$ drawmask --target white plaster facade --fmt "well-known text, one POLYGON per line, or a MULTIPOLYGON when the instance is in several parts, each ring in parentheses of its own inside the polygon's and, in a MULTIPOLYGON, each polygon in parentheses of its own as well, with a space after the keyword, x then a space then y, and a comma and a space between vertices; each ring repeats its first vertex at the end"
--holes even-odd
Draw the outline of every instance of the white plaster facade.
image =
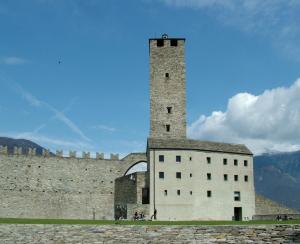
POLYGON ((253 175, 253 164, 252 155, 248 155, 216 152, 208 152, 195 150, 149 149, 148 154, 150 177, 150 213, 157 209, 157 220, 232 220, 234 215, 234 207, 242 207, 242 220, 251 219, 255 212, 255 197, 253 175), (235 201, 234 194, 235 191, 240 192, 240 201, 235 201), (164 162, 159 161, 159 155, 164 155, 164 162), (176 156, 181 156, 181 162, 176 162, 176 156), (159 172, 164 172, 164 178, 159 178, 159 172), (181 172, 181 178, 176 178, 176 172, 181 172), (211 191, 211 197, 207 197, 207 191, 211 191), (234 175, 238 175, 238 181, 235 181, 234 175), (207 174, 211 174, 211 179, 207 179, 207 174), (223 159, 227 159, 227 164, 224 165, 223 159), (238 165, 234 165, 234 160, 237 160, 238 165), (224 180, 225 173, 229 179, 224 180), (207 157, 211 160, 209 164, 207 161, 207 157), (245 160, 248 166, 243 165, 245 160), (177 190, 180 190, 180 195, 177 194, 177 190), (248 178, 245 182, 245 176, 248 178), (165 193, 166 189, 167 195, 165 193))

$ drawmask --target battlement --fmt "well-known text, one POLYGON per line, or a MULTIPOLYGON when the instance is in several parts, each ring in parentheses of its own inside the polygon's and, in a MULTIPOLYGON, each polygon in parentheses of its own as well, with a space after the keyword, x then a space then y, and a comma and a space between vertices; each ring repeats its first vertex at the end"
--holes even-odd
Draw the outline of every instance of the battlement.
POLYGON ((41 155, 37 154, 37 149, 35 148, 30 148, 25 150, 25 148, 19 147, 14 147, 13 149, 13 153, 9 153, 8 147, 6 146, 0 146, 0 155, 6 155, 27 156, 31 157, 35 156, 40 157, 53 157, 68 158, 89 159, 104 160, 102 159, 111 160, 119 160, 119 154, 115 154, 111 153, 109 158, 105 158, 105 154, 104 153, 96 152, 94 158, 90 152, 83 151, 80 156, 79 154, 78 156, 77 151, 73 150, 70 150, 67 155, 65 155, 63 150, 56 150, 56 154, 52 153, 49 149, 43 149, 41 155))

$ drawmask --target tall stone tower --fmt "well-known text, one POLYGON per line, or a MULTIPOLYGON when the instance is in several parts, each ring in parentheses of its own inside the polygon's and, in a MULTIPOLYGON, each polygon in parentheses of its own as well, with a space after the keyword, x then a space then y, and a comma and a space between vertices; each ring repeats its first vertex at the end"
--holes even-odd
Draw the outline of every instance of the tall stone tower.
POLYGON ((150 59, 150 137, 155 138, 186 138, 186 86, 184 49, 185 51, 185 39, 181 38, 169 38, 165 33, 161 38, 149 39, 150 59))

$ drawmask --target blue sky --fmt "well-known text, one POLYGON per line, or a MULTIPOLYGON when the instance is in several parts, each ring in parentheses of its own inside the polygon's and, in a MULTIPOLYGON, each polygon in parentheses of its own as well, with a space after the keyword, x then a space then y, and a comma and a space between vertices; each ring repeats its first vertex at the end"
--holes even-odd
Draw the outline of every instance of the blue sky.
POLYGON ((300 114, 300 28, 300 2, 295 0, 188 0, 44 0, 1 0, 0 8, 0 136, 30 139, 52 150, 60 149, 124 154, 134 151, 144 151, 149 130, 149 81, 148 38, 158 37, 165 32, 171 37, 186 37, 187 93, 187 110, 188 134, 190 138, 239 143, 244 143, 257 154, 267 151, 291 151, 300 149, 300 132, 299 128, 300 114))

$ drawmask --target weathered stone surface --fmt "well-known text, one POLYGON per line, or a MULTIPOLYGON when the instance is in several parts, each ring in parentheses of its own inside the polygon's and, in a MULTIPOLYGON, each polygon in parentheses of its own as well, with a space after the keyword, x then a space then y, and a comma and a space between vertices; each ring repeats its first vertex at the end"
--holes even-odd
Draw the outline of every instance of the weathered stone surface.
POLYGON ((42 218, 99 219, 114 219, 114 200, 115 188, 114 179, 123 176, 131 166, 140 161, 146 161, 146 155, 143 153, 133 153, 120 160, 83 158, 71 158, 44 156, 6 155, 1 153, 0 158, 0 217, 13 218, 42 218))
POLYGON ((104 225, 100 226, 90 225, 0 225, 0 242, 3 243, 58 243, 203 243, 207 244, 212 243, 273 243, 300 243, 300 225, 273 225, 263 226, 265 232, 261 233, 261 226, 150 226, 104 225), (283 233, 286 229, 290 229, 288 233, 283 233), (254 235, 258 232, 262 235, 254 235))
POLYGON ((150 59, 150 116, 151 114, 150 123, 150 137, 177 138, 186 138, 186 94, 185 67, 184 46, 185 40, 181 38, 177 39, 177 46, 171 46, 171 39, 159 39, 165 44, 160 47, 157 44, 158 39, 149 39, 150 59), (165 130, 168 124, 170 127, 170 131, 165 130), (169 107, 171 111, 167 111, 169 107))

